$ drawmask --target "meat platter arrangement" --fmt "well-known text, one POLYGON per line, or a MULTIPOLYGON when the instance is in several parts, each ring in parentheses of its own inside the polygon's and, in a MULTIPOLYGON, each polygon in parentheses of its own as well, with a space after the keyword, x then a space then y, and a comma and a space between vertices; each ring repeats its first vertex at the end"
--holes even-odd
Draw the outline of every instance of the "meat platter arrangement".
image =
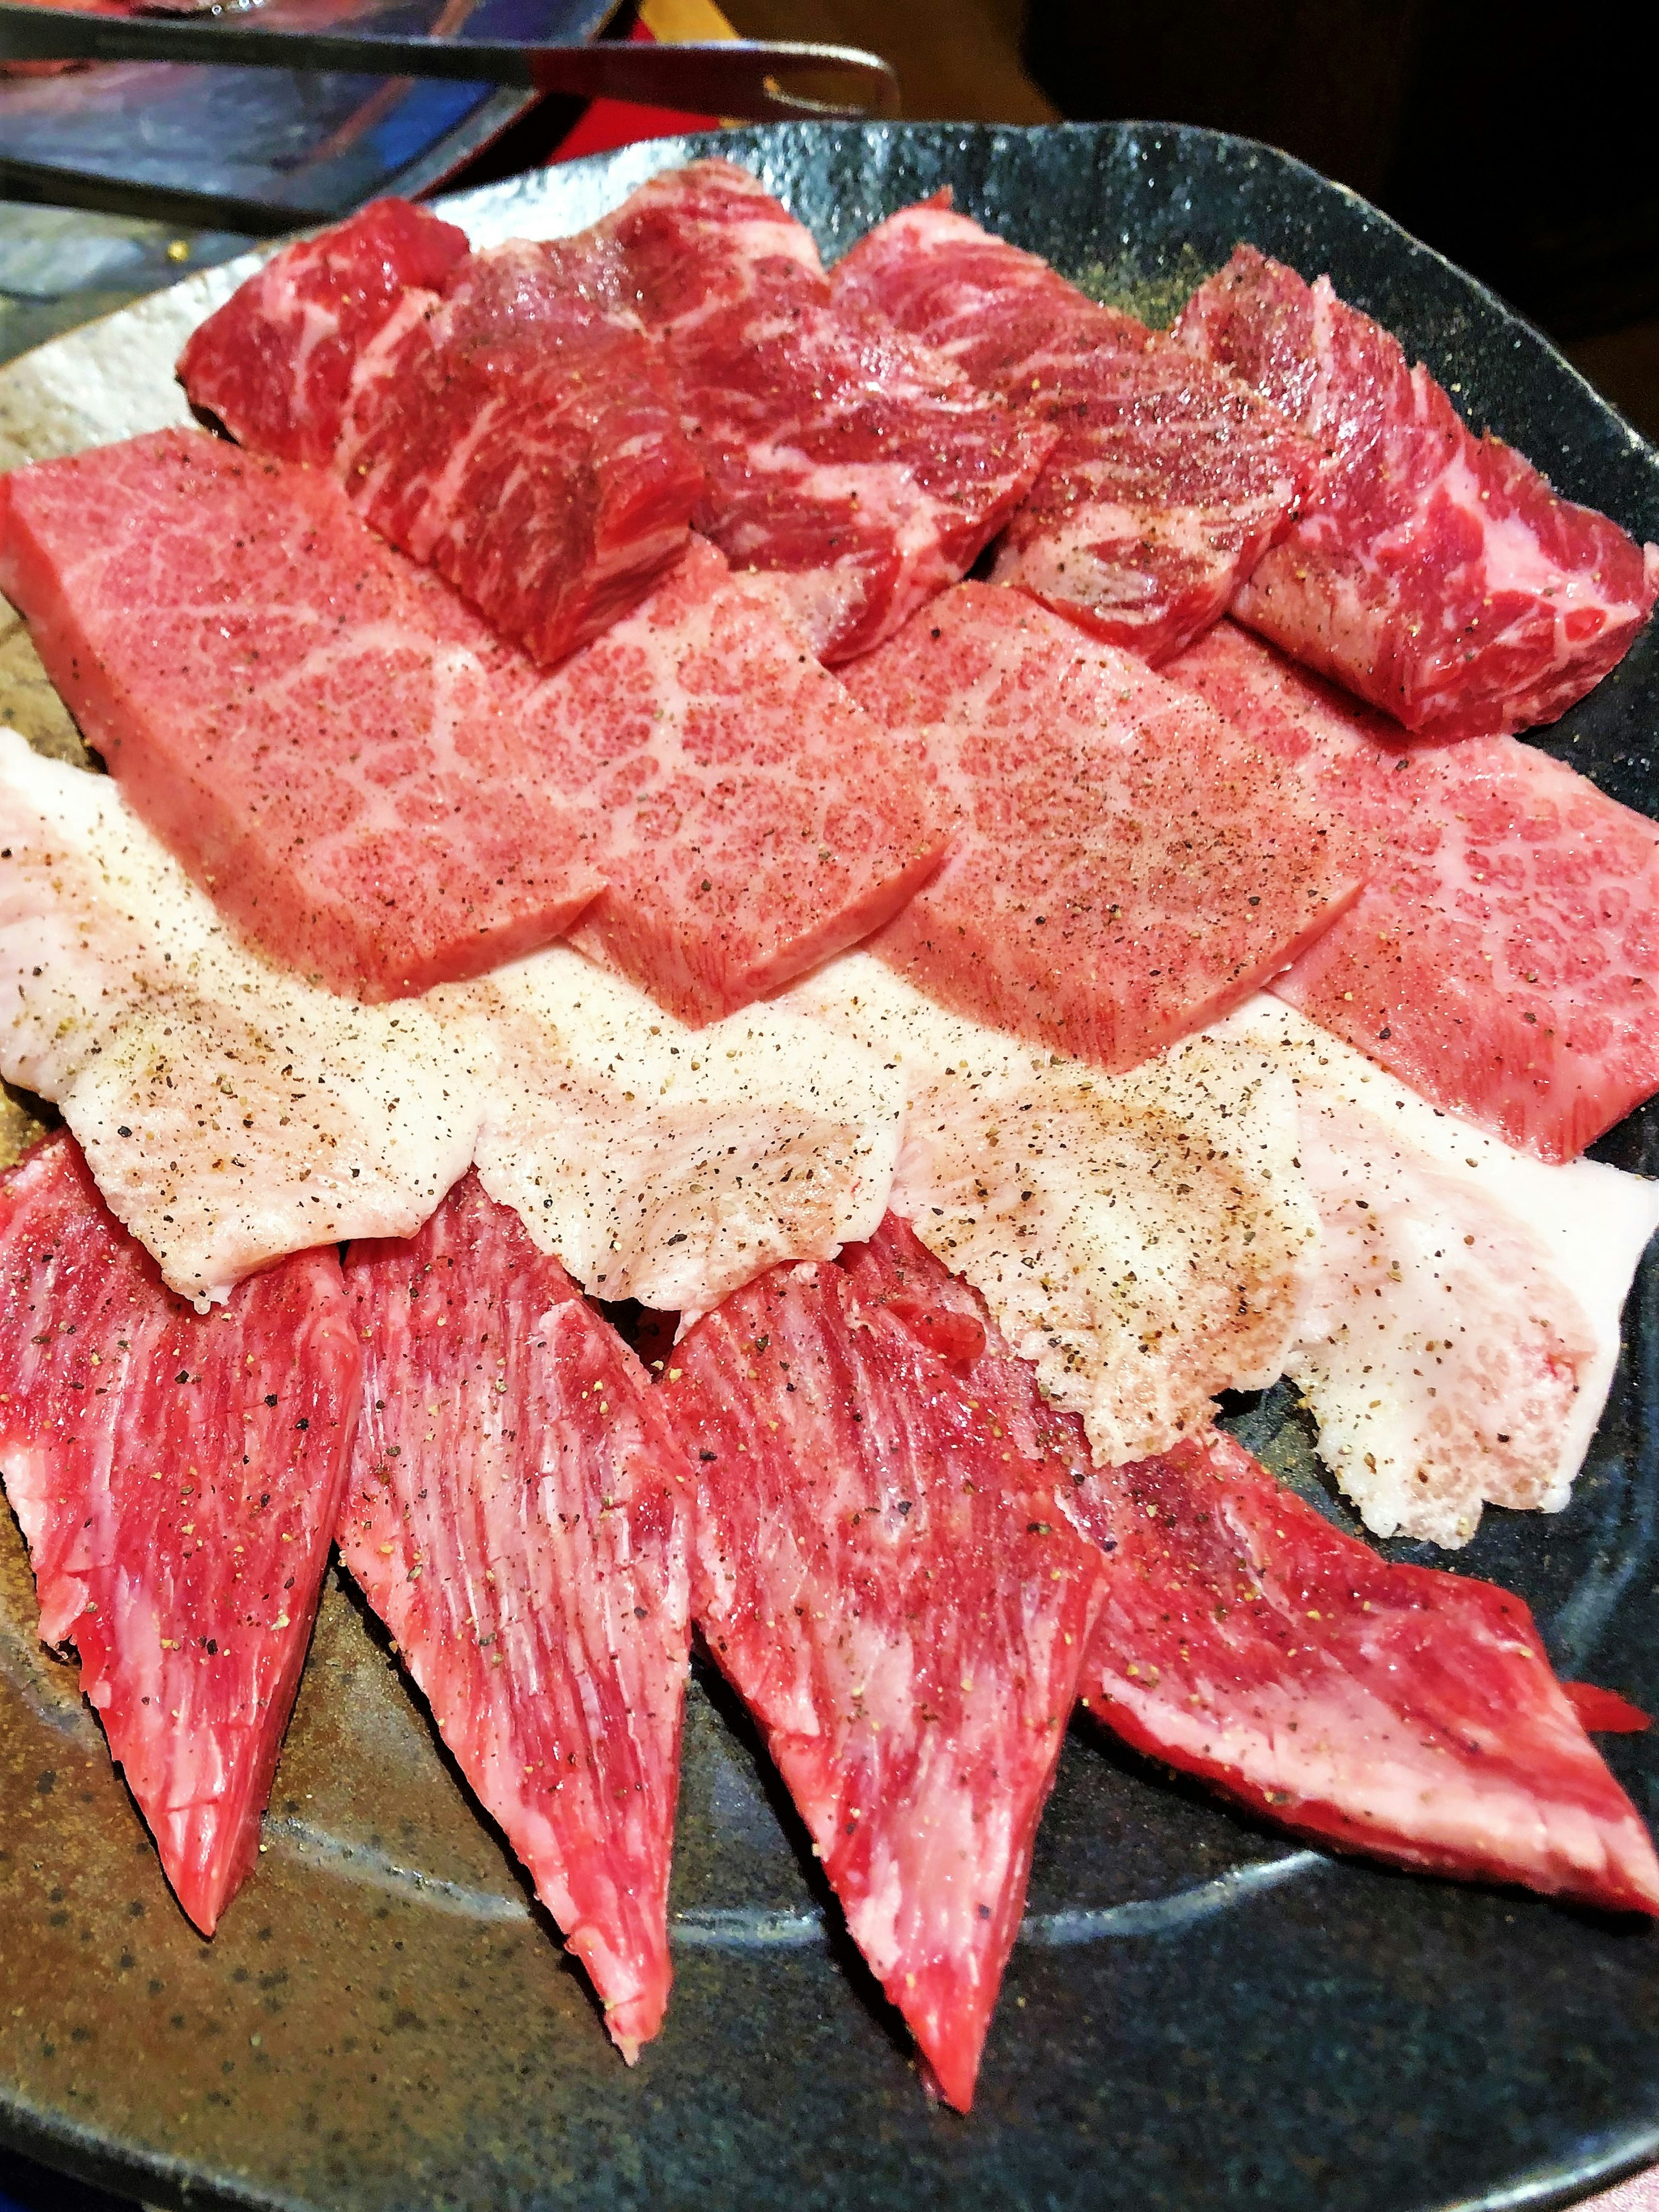
POLYGON ((1556 1680, 1525 1605, 1486 1582, 1385 1560, 1296 1497, 1213 1425, 1218 1395, 1295 1380, 1332 1474, 1375 1534, 1465 1544, 1484 1510, 1562 1507, 1611 1383, 1625 1290, 1659 1214, 1655 1187, 1581 1154, 1659 1085, 1655 826, 1524 741, 1613 671, 1652 611, 1659 558, 1460 420, 1449 396, 1368 316, 1247 244, 1156 332, 936 201, 892 216, 826 273, 808 234, 743 170, 711 161, 657 178, 579 238, 482 249, 426 211, 386 202, 270 262, 189 339, 179 374, 204 422, 22 468, 0 484, 0 580, 107 777, 0 742, 0 962, 15 994, 0 1071, 62 1113, 0 1197, 0 1465, 36 1571, 43 1638, 69 1645, 184 1910, 207 1932, 248 1874, 331 1545, 388 1630, 466 1780, 530 1871, 629 2059, 662 2027, 670 1981, 665 1916, 683 1695, 694 1633, 753 1716, 861 1952, 914 2036, 930 2086, 964 2109, 1021 1912, 1034 1836, 1073 1710, 1292 1832, 1340 1849, 1638 1914, 1659 1912, 1659 1862, 1590 1734, 1645 1723, 1608 1689, 1556 1680), (623 1300, 679 1322, 643 1361, 606 1317, 623 1300))

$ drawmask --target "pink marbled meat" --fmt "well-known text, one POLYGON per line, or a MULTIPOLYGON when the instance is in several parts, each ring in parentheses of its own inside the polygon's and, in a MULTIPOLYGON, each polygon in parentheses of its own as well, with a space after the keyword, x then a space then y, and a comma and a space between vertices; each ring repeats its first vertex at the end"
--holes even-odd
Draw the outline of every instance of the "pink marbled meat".
POLYGON ((686 556, 636 611, 528 693, 515 711, 539 770, 605 823, 606 842, 598 857, 608 883, 573 934, 577 945, 634 978, 684 1019, 702 1024, 764 994, 881 926, 935 867, 946 836, 916 764, 811 657, 768 602, 731 577, 715 549, 696 538, 686 556))
POLYGON ((410 287, 435 290, 469 250, 465 233, 406 201, 392 198, 374 201, 344 222, 278 252, 192 334, 180 355, 178 374, 193 405, 215 414, 239 442, 263 454, 321 465, 330 464, 345 417, 358 357, 390 319, 410 287))
POLYGON ((1601 793, 1589 781, 1515 738, 1498 736, 1434 745, 1410 743, 1391 721, 1355 706, 1231 623, 1220 624, 1171 668, 1294 772, 1316 799, 1340 813, 1374 870, 1361 898, 1271 988, 1438 1105, 1547 1160, 1569 1159, 1659 1087, 1659 826, 1601 793))
POLYGON ((629 2062, 659 2027, 671 1984, 666 1902, 689 1643, 687 1550, 691 1474, 640 1362, 580 1294, 556 1259, 538 1252, 514 1213, 491 1202, 469 1175, 414 1238, 354 1244, 346 1266, 347 1294, 365 1352, 364 1411, 337 1535, 343 1560, 391 1632, 463 1772, 524 1863, 601 1998, 609 2031, 629 2062))
POLYGON ((0 1182, 0 1468, 34 1566, 42 1641, 77 1647, 82 1684, 156 1842, 166 1875, 190 1919, 207 1935, 257 1860, 260 1823, 309 1639, 356 1423, 362 1364, 332 1249, 295 1255, 241 1283, 210 1316, 163 1287, 153 1262, 106 1210, 73 1139, 62 1133, 42 1142, 0 1182))
POLYGON ((658 343, 624 300, 623 264, 614 247, 593 235, 546 245, 520 241, 470 257, 448 271, 441 296, 411 289, 361 362, 334 465, 360 513, 392 543, 437 570, 500 629, 545 665, 556 664, 635 604, 655 575, 684 550, 703 483, 703 468, 681 431, 658 343))
POLYGON ((1354 896, 1360 883, 1339 822, 1287 766, 1188 690, 1164 680, 1132 655, 1089 636, 1020 593, 967 582, 939 598, 888 642, 843 672, 850 689, 876 719, 898 732, 918 731, 941 795, 957 810, 957 831, 943 867, 896 916, 871 947, 931 996, 963 1013, 1121 1071, 1231 1010, 1319 937, 1354 896))
POLYGON ((1053 441, 1053 433, 976 387, 961 372, 866 307, 835 298, 810 236, 749 173, 723 161, 705 161, 651 179, 600 227, 624 252, 645 320, 664 336, 686 424, 708 470, 708 492, 696 526, 724 549, 735 568, 773 572, 774 586, 825 661, 836 664, 877 643, 932 594, 963 574, 1024 497, 1053 441))
POLYGON ((945 195, 903 210, 865 235, 833 271, 836 299, 877 310, 956 363, 977 386, 1041 414, 1057 431, 1057 442, 1027 499, 1012 517, 996 559, 994 581, 1019 586, 1156 665, 1217 618, 1268 545, 1281 535, 1317 472, 1319 453, 1273 407, 1226 371, 1203 363, 1127 313, 1092 302, 1047 264, 953 212, 945 195))
POLYGON ((319 471, 251 457, 204 434, 169 430, 13 472, 0 483, 0 586, 24 611, 48 672, 138 812, 234 921, 280 962, 369 1000, 400 996, 485 969, 559 937, 599 889, 586 816, 530 769, 501 666, 516 664, 520 692, 534 677, 444 585, 380 543, 319 471))
POLYGON ((702 1320, 678 1348, 666 1401, 700 1476, 692 1606, 712 1652, 757 1720, 862 1952, 912 2030, 943 2096, 963 2110, 970 2103, 990 2013, 1022 1912, 1034 1832, 1054 1772, 1091 1613, 1097 1560, 1062 1523, 1042 1473, 989 1435, 945 1359, 898 1317, 857 1306, 847 1275, 829 1264, 778 1267, 702 1320))
POLYGON ((933 1332, 959 1328, 962 1385, 994 1433, 1043 1470, 1070 1521, 1109 1559, 1083 1671, 1083 1699, 1096 1717, 1141 1751, 1200 1778, 1267 1819, 1339 1848, 1456 1876, 1510 1881, 1616 1910, 1659 1913, 1659 1863, 1644 1822, 1589 1740, 1569 1692, 1553 1676, 1528 1607, 1511 1594, 1474 1578, 1383 1561, 1367 1544, 1335 1528, 1231 1440, 1213 1432, 1135 1466, 1093 1470, 1079 1422, 1040 1396, 1032 1369, 1009 1352, 974 1291, 951 1276, 903 1224, 889 1216, 874 1240, 842 1255, 860 1310, 921 1316, 933 1332))
POLYGON ((1530 463, 1498 439, 1470 432, 1441 386, 1377 323, 1340 300, 1324 276, 1310 287, 1295 271, 1241 244, 1226 267, 1194 293, 1176 327, 1194 357, 1227 367, 1283 409, 1328 454, 1325 476, 1308 513, 1245 583, 1233 605, 1237 616, 1291 653, 1424 735, 1455 737, 1518 731, 1554 720, 1618 663, 1647 619, 1659 589, 1659 548, 1640 548, 1605 516, 1559 498, 1530 463))

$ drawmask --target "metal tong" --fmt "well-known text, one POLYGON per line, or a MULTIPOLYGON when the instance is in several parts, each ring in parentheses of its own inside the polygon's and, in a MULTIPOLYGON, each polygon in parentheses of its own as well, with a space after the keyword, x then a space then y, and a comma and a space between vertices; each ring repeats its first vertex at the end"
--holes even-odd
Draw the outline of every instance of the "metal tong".
POLYGON ((334 32, 289 31, 265 27, 252 9, 214 5, 185 17, 93 15, 0 0, 0 60, 150 61, 189 64, 233 65, 480 82, 585 99, 604 98, 749 120, 851 119, 897 113, 899 83, 890 65, 873 53, 835 44, 744 40, 656 45, 616 40, 568 44, 334 32), (839 102, 787 89, 785 76, 830 82, 846 95, 839 102))

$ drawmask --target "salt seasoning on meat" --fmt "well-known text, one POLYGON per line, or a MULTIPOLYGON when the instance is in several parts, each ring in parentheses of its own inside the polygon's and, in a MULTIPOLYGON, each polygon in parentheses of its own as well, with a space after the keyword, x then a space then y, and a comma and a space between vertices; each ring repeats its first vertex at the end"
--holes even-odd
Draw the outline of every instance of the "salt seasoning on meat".
POLYGON ((1297 1160, 1295 1093, 1287 1074, 1236 1045, 1200 1038, 1121 1076, 1027 1046, 941 1009, 867 953, 857 953, 818 972, 782 1002, 883 1053, 904 1079, 908 1114, 891 1201, 940 1260, 972 1284, 1055 1402, 1081 1415, 1093 1450, 1108 1463, 1161 1452, 1211 1418, 1211 1399, 1221 1389, 1267 1388, 1280 1376, 1317 1260, 1318 1218, 1297 1160))
POLYGON ((957 811, 957 830, 945 863, 872 943, 872 951, 933 997, 963 1013, 1116 1072, 1133 1066, 1243 1000, 1320 936, 1357 895, 1364 870, 1350 854, 1340 815, 1290 766, 1190 690, 1164 681, 1133 656, 1089 636, 1019 593, 969 582, 943 594, 883 646, 842 672, 855 696, 878 720, 920 745, 939 793, 957 811))
POLYGON ((858 301, 834 294, 809 233, 743 168, 709 160, 652 179, 599 227, 623 252, 641 315, 663 337, 685 425, 708 470, 708 493, 696 522, 738 568, 761 572, 826 663, 837 664, 878 642, 933 593, 963 575, 1026 495, 1054 436, 1026 411, 986 392, 944 358, 858 301))
POLYGON ((465 986, 446 988, 426 1003, 448 1035, 471 1030, 482 1076, 476 1159, 483 1189, 516 1211, 539 1249, 555 1255, 592 1296, 695 1316, 781 1260, 831 1258, 847 1239, 867 1235, 885 1209, 904 1109, 902 1080, 877 1052, 781 1006, 755 1006, 698 1030, 673 1019, 634 985, 561 946, 465 986))
POLYGON ((356 1424, 362 1364, 333 1249, 296 1255, 246 1282, 210 1318, 162 1286, 153 1263, 108 1214, 70 1137, 45 1139, 0 1182, 0 1471, 29 1547, 40 1604, 41 1639, 77 1648, 82 1686, 155 1840, 166 1875, 187 1916, 207 1935, 256 1862, 260 1824, 310 1635, 356 1424))
POLYGON ((951 210, 948 193, 902 210, 862 237, 832 273, 837 301, 872 307, 951 361, 975 383, 1048 422, 1058 440, 1031 491, 1012 517, 996 557, 994 581, 1020 586, 1099 635, 1158 664, 1218 617, 1267 548, 1282 535, 1317 475, 1320 453, 1279 410, 1226 370, 1200 362, 1127 312, 1091 301, 1036 255, 1021 251, 951 210))
POLYGON ((1319 802, 1340 812, 1371 866, 1370 880, 1355 904, 1271 987, 1275 993, 1401 1078, 1423 1097, 1547 1160, 1567 1160, 1659 1088, 1659 825, 1607 797, 1583 776, 1512 737, 1471 738, 1449 744, 1413 744, 1380 715, 1365 713, 1230 623, 1218 625, 1170 670, 1296 771, 1319 802))
POLYGON ((1557 718, 1619 662, 1649 617, 1659 589, 1659 547, 1640 547, 1606 516, 1559 497, 1530 462, 1499 439, 1468 429, 1446 392, 1381 325, 1340 299, 1325 275, 1310 286, 1294 270, 1242 244, 1224 269, 1197 289, 1178 320, 1177 337, 1199 361, 1227 368, 1282 409, 1325 453, 1320 486, 1290 534, 1258 564, 1233 603, 1237 617, 1315 671, 1334 679, 1420 734, 1450 738, 1519 731, 1557 718))
POLYGON ((702 1024, 769 993, 879 927, 935 869, 949 836, 945 814, 929 793, 919 763, 872 720, 763 599, 704 540, 698 539, 639 609, 551 676, 509 701, 531 768, 605 832, 594 853, 607 884, 572 933, 572 942, 634 980, 682 1020, 702 1024))
POLYGON ((469 250, 465 232, 404 199, 385 198, 370 203, 344 222, 282 249, 193 332, 180 356, 178 374, 194 407, 214 415, 239 442, 261 454, 319 465, 329 465, 344 422, 359 358, 398 308, 410 288, 434 292, 469 250))
POLYGON ((1060 1519, 1046 1473, 993 1430, 928 1336, 898 1315, 862 1310, 840 1268, 805 1264, 776 1270, 705 1317, 677 1348, 665 1393, 673 1422, 697 1467, 698 1499, 693 1579, 693 1613, 714 1656, 755 1717, 864 1955, 910 2027, 940 2094, 962 2110, 970 2104, 990 2014, 1021 1915, 1035 1829, 1054 1773, 1091 1617, 1097 1559, 1060 1519))
POLYGON ((250 457, 209 436, 174 429, 23 469, 0 483, 0 587, 22 608, 49 674, 136 809, 232 920, 281 963, 356 997, 384 1000, 487 969, 562 935, 599 888, 589 824, 527 765, 521 734, 490 672, 500 641, 443 584, 387 547, 350 511, 337 487, 316 470, 250 457))
POLYGON ((1028 1364, 1012 1357, 975 1294, 938 1263, 902 1222, 890 1218, 871 1243, 843 1256, 861 1310, 883 1301, 956 1327, 962 1385, 1018 1451, 1043 1466, 1067 1516, 1109 1561, 1083 1673, 1082 1699, 1093 1716, 1140 1751, 1194 1775, 1269 1820, 1335 1847, 1459 1877, 1510 1881, 1613 1910, 1659 1913, 1659 1862, 1641 1818, 1587 1738, 1568 1687, 1556 1681, 1527 1606, 1492 1583, 1436 1570, 1389 1564, 1279 1484, 1234 1440, 1210 1431, 1141 1463, 1094 1470, 1079 1422, 1049 1401, 1028 1364))
POLYGON ((115 781, 34 755, 15 732, 0 732, 0 988, 12 1012, 0 1031, 0 1076, 58 1104, 112 1212, 155 1258, 168 1286, 192 1300, 222 1299, 241 1276, 289 1253, 354 1236, 411 1234, 471 1160, 490 1080, 488 1039, 414 1001, 367 1007, 306 981, 243 944, 127 805, 115 781))
POLYGON ((337 1534, 343 1560, 386 1624, 462 1771, 525 1865, 599 1996, 609 2032, 629 2063, 659 2027, 670 1986, 666 1900, 689 1645, 687 1545, 692 1474, 643 1368, 560 1267, 468 1176, 415 1238, 354 1245, 345 1268, 348 1295, 365 1358, 364 1409, 337 1534))
POLYGON ((1318 1425, 1319 1453, 1373 1532, 1461 1546, 1473 1535, 1485 1503, 1553 1513, 1565 1505, 1606 1402, 1620 1350, 1620 1314, 1636 1266, 1659 1223, 1659 1184, 1589 1159, 1548 1165, 1432 1108, 1352 1048, 1266 994, 1243 1008, 1218 1030, 1288 1073, 1297 1093, 1297 1155, 1320 1211, 1322 1238, 1285 1365, 1318 1425))

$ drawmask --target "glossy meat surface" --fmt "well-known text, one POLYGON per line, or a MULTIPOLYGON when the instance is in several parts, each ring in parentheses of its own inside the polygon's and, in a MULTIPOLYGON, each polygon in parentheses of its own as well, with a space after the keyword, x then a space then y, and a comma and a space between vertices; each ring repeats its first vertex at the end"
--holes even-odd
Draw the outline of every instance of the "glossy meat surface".
POLYGON ((386 1000, 486 969, 562 934, 599 888, 583 818, 531 769, 505 684, 490 672, 504 649, 447 588, 377 540, 319 471, 254 459, 209 437, 169 430, 13 473, 0 488, 0 587, 24 610, 47 671, 137 811, 235 924, 281 963, 354 996, 386 1000))
POLYGON ((1372 871, 1359 900, 1271 988, 1433 1103, 1547 1160, 1569 1159, 1659 1087, 1659 826, 1601 793, 1589 780, 1513 738, 1468 738, 1454 744, 1411 744, 1382 717, 1357 708, 1231 623, 1219 624, 1170 672, 1295 769, 1320 802, 1339 811, 1372 871))
POLYGON ((939 795, 957 811, 957 829, 946 862, 872 942, 877 954, 942 1005, 1115 1072, 1133 1066, 1239 1003, 1322 935, 1359 889, 1341 823, 1294 770, 1193 693, 1151 672, 1134 656, 1088 636, 1020 593, 967 582, 942 595, 883 646, 844 672, 854 696, 902 743, 919 738, 939 795))
POLYGON ((240 443, 262 454, 321 466, 330 464, 348 410, 357 362, 412 288, 435 290, 469 250, 465 232, 404 199, 375 200, 339 225, 282 249, 191 336, 180 356, 178 374, 193 405, 213 414, 240 443))
POLYGON ((207 1935, 256 1862, 260 1824, 308 1642, 350 1454, 362 1367, 332 1249, 294 1256, 240 1286, 223 1310, 204 1318, 161 1284, 153 1263, 106 1211, 70 1137, 46 1139, 0 1182, 0 1472, 28 1545, 40 1601, 41 1639, 77 1648, 82 1686, 157 1844, 166 1875, 186 1914, 207 1935))
POLYGON ((725 550, 735 568, 769 571, 780 600, 826 663, 838 663, 878 643, 929 597, 962 575, 1024 499, 1052 442, 1052 434, 1020 410, 1012 410, 880 314, 833 294, 809 234, 744 169, 711 160, 651 179, 600 227, 623 250, 647 325, 662 333, 686 428, 707 467, 709 488, 696 525, 725 550))
POLYGON ((641 1366, 551 1257, 536 1251, 516 1218, 466 1178, 416 1238, 354 1245, 347 1261, 347 1291, 365 1358, 364 1411, 337 1535, 343 1560, 387 1626, 465 1777, 534 1878, 538 1893, 593 1981, 612 2037, 630 2063, 659 2027, 672 1978, 665 1923, 689 1636, 686 1549, 690 1473, 641 1366))
POLYGON ((1042 1473, 1001 1443, 935 1350, 892 1315, 863 1312, 835 1266, 777 1269, 702 1320, 677 1349, 665 1398, 699 1477, 693 1611, 712 1652, 757 1718, 863 1954, 912 2030, 942 2095, 962 2110, 969 2104, 996 1991, 1021 1917, 1033 1838, 1073 1703, 1093 1601, 1096 1557, 1061 1522, 1042 1473))
POLYGON ((1608 518, 1561 498, 1528 460, 1491 434, 1478 437, 1462 422, 1448 394, 1382 326, 1340 299, 1323 275, 1311 287, 1294 270, 1242 244, 1225 267, 1193 295, 1176 330, 1195 358, 1227 368, 1284 410, 1325 453, 1325 471, 1304 516, 1243 586, 1233 611, 1250 627, 1420 734, 1449 738, 1515 732, 1555 720, 1619 661, 1650 616, 1659 586, 1659 549, 1639 547, 1608 518))
POLYGON ((984 1327, 987 1348, 962 1369, 963 1383, 1017 1450, 1044 1465, 1068 1518, 1109 1560, 1083 1674, 1082 1696, 1094 1715, 1137 1748, 1200 1778, 1267 1819, 1335 1846, 1455 1876, 1511 1881, 1612 1909, 1659 1912, 1659 1863, 1642 1820, 1588 1740, 1569 1694, 1553 1676, 1527 1606, 1495 1585, 1434 1569, 1388 1564, 1275 1480, 1232 1439, 1210 1431, 1141 1463, 1091 1472, 1079 1425, 1039 1394, 1030 1366, 1011 1357, 970 1291, 946 1273, 902 1224, 890 1220, 868 1247, 848 1254, 845 1264, 866 1310, 884 1295, 984 1327))
POLYGON ((333 465, 358 511, 386 538, 440 574, 537 661, 554 665, 637 603, 654 576, 683 550, 703 483, 702 467, 681 432, 658 345, 628 303, 619 256, 593 237, 542 244, 518 240, 472 256, 449 270, 441 295, 410 292, 362 361, 333 465))
POLYGON ((1092 301, 1037 256, 1023 252, 951 210, 945 196, 899 212, 864 236, 833 271, 836 300, 872 307, 954 362, 976 385, 1048 422, 1057 441, 1034 487, 1012 519, 996 558, 994 581, 1022 587, 1093 631, 1158 665, 1216 619, 1293 515, 1317 473, 1319 453, 1273 406, 1224 369, 1200 361, 1126 312, 1092 301))

